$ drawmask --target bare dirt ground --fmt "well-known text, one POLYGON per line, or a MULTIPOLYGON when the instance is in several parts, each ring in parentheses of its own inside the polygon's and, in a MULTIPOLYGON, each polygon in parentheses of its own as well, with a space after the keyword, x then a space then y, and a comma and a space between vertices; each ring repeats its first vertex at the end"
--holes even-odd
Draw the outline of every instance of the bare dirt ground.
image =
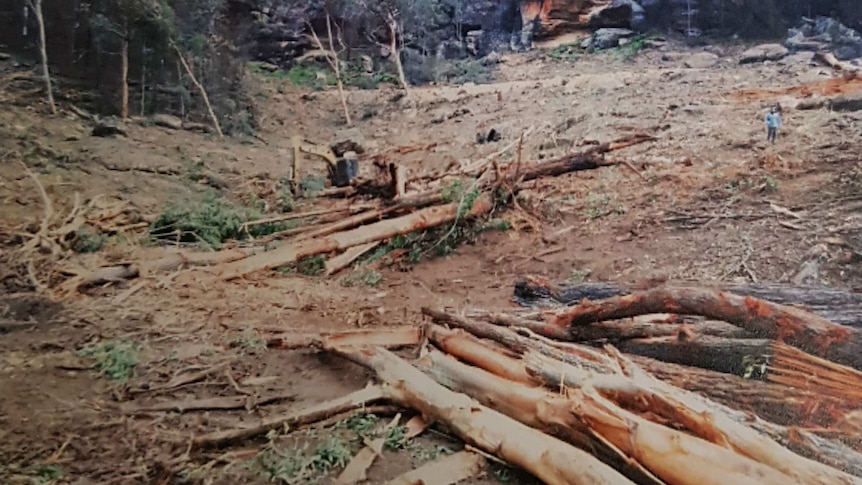
MULTIPOLYGON (((349 101, 370 153, 397 147, 421 147, 403 156, 392 150, 382 156, 408 166, 411 174, 433 173, 454 162, 481 159, 535 128, 524 144, 523 159, 537 160, 641 130, 656 130, 659 140, 613 153, 636 168, 619 165, 542 180, 526 187, 524 209, 497 214, 514 225, 511 231, 486 233, 449 256, 382 268, 378 286, 343 287, 340 274, 329 278, 267 273, 228 283, 172 281, 159 276, 118 303, 116 298, 136 282, 102 288, 52 304, 43 296, 23 292, 11 268, 0 268, 7 293, 0 298, 0 322, 36 322, 34 327, 0 334, 0 482, 14 483, 267 483, 274 468, 260 464, 261 451, 314 448, 339 433, 356 442, 355 426, 249 440, 233 448, 185 454, 189 439, 204 432, 233 428, 361 388, 370 377, 356 367, 309 351, 266 350, 265 338, 272 333, 420 323, 420 306, 493 308, 508 305, 514 279, 528 273, 555 280, 638 281, 654 279, 787 281, 813 246, 825 244, 823 283, 841 287, 862 287, 856 249, 860 248, 858 211, 862 197, 862 114, 786 109, 811 92, 798 86, 832 79, 829 69, 795 61, 739 66, 734 56, 742 47, 713 48, 723 60, 710 69, 688 69, 682 60, 693 52, 681 46, 647 51, 628 61, 615 53, 584 55, 572 62, 550 60, 543 51, 505 57, 494 84, 414 88, 417 105, 393 100, 394 88, 351 92, 349 101), (141 346, 132 378, 122 386, 96 374, 77 352, 88 344, 111 339, 141 346), (124 411, 168 400, 245 395, 285 394, 289 399, 241 410, 176 412, 124 411), (228 365, 203 380, 164 393, 154 389, 180 372, 207 368, 228 361, 228 365), (775 145, 767 144, 762 120, 767 107, 778 101, 784 106, 784 126, 775 145), (476 145, 476 134, 494 128, 503 134, 501 142, 476 145)), ((307 91, 270 78, 255 81, 264 114, 261 141, 219 140, 203 135, 129 123, 127 137, 96 138, 74 113, 46 117, 14 78, 16 69, 6 62, 0 104, 0 212, 8 251, 21 227, 39 224, 44 209, 40 193, 19 162, 24 161, 43 183, 57 213, 68 213, 77 193, 84 202, 102 194, 103 211, 121 206, 127 225, 161 212, 168 203, 192 204, 215 186, 240 203, 260 181, 285 176, 292 134, 325 144, 343 124, 336 93, 307 91)), ((433 432, 391 452, 371 468, 371 483, 380 483, 461 444, 433 432)), ((152 258, 170 249, 149 247, 141 233, 132 230, 97 253, 69 255, 61 264, 90 270, 104 263, 152 258)), ((532 483, 509 470, 497 467, 476 483, 532 483)), ((303 207, 327 203, 305 200, 303 207)))

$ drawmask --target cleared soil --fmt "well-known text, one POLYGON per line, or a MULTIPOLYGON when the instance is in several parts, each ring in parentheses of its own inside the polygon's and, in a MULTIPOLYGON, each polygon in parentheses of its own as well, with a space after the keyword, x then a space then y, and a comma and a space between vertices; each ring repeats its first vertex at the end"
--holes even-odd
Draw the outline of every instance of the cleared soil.
MULTIPOLYGON (((787 110, 796 98, 862 91, 859 79, 838 79, 826 68, 795 61, 739 66, 735 56, 744 46, 712 48, 722 61, 710 69, 685 69, 684 58, 695 51, 680 46, 646 51, 628 61, 615 53, 584 55, 572 62, 553 61, 542 51, 504 57, 494 84, 413 88, 413 101, 394 101, 395 88, 350 92, 349 101, 367 152, 408 167, 411 175, 427 175, 495 153, 533 126, 520 155, 526 160, 540 160, 642 130, 655 131, 659 140, 612 153, 630 163, 525 184, 521 207, 494 215, 512 222, 511 231, 485 233, 448 256, 379 266, 383 279, 376 286, 342 286, 349 269, 331 277, 310 277, 269 272, 230 282, 173 280, 159 274, 118 303, 117 298, 137 281, 67 295, 58 303, 23 291, 27 279, 14 268, 0 268, 6 293, 0 297, 0 322, 33 322, 33 326, 0 334, 0 483, 21 483, 63 472, 57 483, 268 483, 254 454, 266 449, 291 450, 321 444, 328 434, 352 431, 312 431, 252 440, 230 449, 184 454, 191 436, 238 426, 363 388, 371 377, 358 367, 312 351, 267 350, 261 343, 270 334, 421 323, 420 306, 499 308, 509 306, 514 279, 530 273, 554 280, 637 281, 788 281, 812 247, 826 245, 821 282, 838 287, 862 287, 859 259, 862 197, 862 113, 787 110), (290 394, 292 398, 246 410, 124 413, 122 406, 239 394, 224 371, 166 393, 150 390, 180 372, 226 363, 228 372, 242 390, 258 395, 290 394), (96 374, 76 352, 88 344, 112 338, 142 346, 133 377, 122 386, 96 374), (763 121, 766 108, 777 101, 786 108, 777 144, 767 144, 763 121), (503 140, 478 146, 475 135, 495 128, 503 140)), ((41 181, 58 215, 71 211, 77 193, 83 202, 102 195, 94 209, 104 211, 106 224, 132 225, 172 204, 196 204, 209 189, 238 202, 270 193, 272 183, 287 174, 293 134, 326 145, 343 125, 335 91, 311 92, 268 77, 253 81, 263 111, 261 139, 218 141, 210 136, 129 122, 127 137, 100 138, 74 113, 44 116, 37 86, 9 62, 0 63, 5 80, 0 93, 0 208, 5 252, 14 250, 23 228, 38 227, 44 212, 42 197, 20 162, 25 162, 41 181)), ((62 255, 58 266, 83 271, 114 262, 155 260, 172 249, 147 244, 145 233, 131 229, 97 253, 62 255)), ((381 483, 440 454, 439 445, 456 451, 461 443, 428 431, 405 449, 386 452, 371 469, 370 483, 381 483)), ((494 466, 478 483, 532 483, 512 471, 494 466)), ((327 205, 330 200, 302 200, 296 211, 327 205)), ((304 171, 323 173, 324 164, 308 157, 304 171)), ((500 158, 516 156, 513 148, 500 158)))

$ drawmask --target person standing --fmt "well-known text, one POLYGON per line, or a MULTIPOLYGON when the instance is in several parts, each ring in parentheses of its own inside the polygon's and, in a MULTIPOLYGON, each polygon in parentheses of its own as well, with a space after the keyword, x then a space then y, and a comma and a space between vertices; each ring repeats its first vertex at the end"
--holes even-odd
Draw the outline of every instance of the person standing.
POLYGON ((777 132, 781 125, 781 119, 780 115, 777 110, 776 107, 772 107, 767 115, 766 114, 765 122, 767 126, 767 132, 768 140, 774 144, 777 136, 777 132))

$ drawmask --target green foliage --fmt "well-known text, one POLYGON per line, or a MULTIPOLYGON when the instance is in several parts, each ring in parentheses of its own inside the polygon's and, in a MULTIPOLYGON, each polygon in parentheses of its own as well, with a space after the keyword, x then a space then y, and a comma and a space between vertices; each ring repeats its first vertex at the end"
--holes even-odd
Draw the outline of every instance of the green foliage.
POLYGON ((250 237, 260 237, 285 229, 290 225, 280 223, 260 225, 244 228, 244 223, 262 218, 260 211, 236 205, 209 193, 201 203, 191 206, 168 206, 150 227, 149 235, 152 239, 160 242, 169 243, 181 242, 186 243, 201 243, 211 248, 217 249, 227 240, 240 240, 250 237))
POLYGON ((326 177, 322 176, 316 176, 312 175, 306 177, 300 181, 300 190, 303 196, 309 197, 313 197, 326 188, 326 177))
POLYGON ((286 275, 294 275, 299 274, 307 276, 318 276, 325 271, 326 255, 316 255, 311 256, 305 257, 292 264, 280 267, 276 270, 280 273, 286 275))
POLYGON ((340 284, 345 287, 367 286, 371 287, 376 286, 383 281, 383 276, 378 272, 369 268, 354 270, 351 274, 341 279, 340 284))
POLYGON ((421 462, 436 461, 441 455, 448 455, 453 453, 453 450, 443 445, 435 445, 433 446, 415 446, 411 454, 412 458, 421 462))
POLYGON ((646 43, 647 37, 644 35, 638 35, 628 39, 628 43, 617 48, 616 50, 620 55, 624 61, 632 61, 640 52, 646 48, 646 43))
POLYGON ((97 252, 104 247, 108 240, 108 236, 104 235, 97 231, 89 225, 84 225, 75 232, 72 248, 75 252, 82 253, 92 253, 97 252))
POLYGON ((78 352, 82 357, 94 359, 96 362, 94 367, 102 375, 109 379, 123 382, 129 379, 133 374, 134 370, 138 363, 139 345, 133 342, 118 340, 111 340, 84 347, 78 352))
POLYGON ((231 342, 231 346, 240 348, 243 354, 258 354, 267 351, 267 341, 262 338, 254 330, 248 329, 243 332, 243 333, 236 337, 231 342))
POLYGON ((434 78, 439 82, 445 82, 457 85, 469 83, 480 84, 488 84, 494 82, 494 72, 492 67, 483 62, 479 59, 466 59, 449 62, 442 62, 436 66, 434 78))
POLYGON ((442 190, 442 197, 446 202, 453 203, 457 202, 459 204, 456 216, 458 220, 462 219, 468 215, 472 209, 473 205, 481 194, 480 190, 476 187, 472 187, 465 191, 463 181, 457 180, 442 190))
POLYGON ((279 190, 277 203, 278 205, 278 210, 283 213, 291 212, 295 209, 296 203, 292 192, 287 184, 286 184, 279 190))
POLYGON ((594 219, 601 218, 614 213, 619 214, 623 214, 628 211, 624 205, 611 206, 612 198, 605 194, 600 194, 590 193, 587 198, 587 215, 588 219, 594 219))
POLYGON ((257 462, 263 473, 270 481, 291 484, 317 484, 323 476, 334 469, 344 467, 352 457, 353 451, 349 443, 337 436, 330 436, 323 441, 313 450, 309 452, 307 447, 293 450, 283 450, 269 449, 258 456, 257 462))
POLYGON ((407 430, 406 426, 395 426, 388 429, 385 439, 385 450, 394 451, 406 449, 410 445, 410 440, 407 436, 407 430))
POLYGON ((378 416, 374 414, 366 413, 368 414, 357 414, 339 423, 337 426, 351 431, 357 434, 361 438, 369 438, 373 436, 380 420, 378 416))
POLYGON ((769 362, 768 356, 745 355, 742 360, 742 378, 749 379, 764 380, 767 374, 769 362))
POLYGON ((30 470, 28 474, 32 476, 28 482, 32 485, 45 485, 56 482, 58 480, 63 477, 63 471, 61 467, 54 465, 40 465, 30 470))
POLYGON ((512 229, 512 223, 504 219, 494 218, 482 223, 475 226, 475 230, 478 232, 497 231, 503 232, 508 231, 512 229))
POLYGON ((554 61, 563 62, 574 62, 578 60, 578 54, 583 50, 576 44, 565 44, 557 47, 548 52, 547 56, 554 61))
POLYGON ((579 284, 584 282, 592 273, 591 269, 586 268, 584 269, 579 269, 573 270, 570 276, 566 281, 575 284, 579 284))

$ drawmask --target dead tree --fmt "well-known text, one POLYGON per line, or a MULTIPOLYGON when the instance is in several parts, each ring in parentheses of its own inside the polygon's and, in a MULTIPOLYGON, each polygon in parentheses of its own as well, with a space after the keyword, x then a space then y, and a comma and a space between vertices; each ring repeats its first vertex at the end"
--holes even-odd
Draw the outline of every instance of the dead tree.
MULTIPOLYGON (((336 84, 339 94, 347 125, 351 125, 352 123, 342 79, 339 55, 341 51, 336 51, 332 28, 332 23, 330 14, 327 11, 326 15, 327 33, 329 49, 325 48, 319 37, 313 27, 309 24, 308 26, 313 39, 319 50, 326 52, 326 59, 333 71, 336 80, 336 84)), ((339 43, 344 44, 341 41, 341 36, 339 31, 339 43)))
POLYGON ((42 8, 42 0, 27 0, 28 7, 34 12, 39 30, 39 50, 44 82, 48 101, 52 114, 56 114, 56 107, 53 95, 51 79, 49 69, 46 42, 46 37, 45 26, 42 8))
POLYGON ((209 115, 212 121, 215 130, 219 138, 223 138, 224 136, 217 117, 215 114, 206 91, 202 84, 198 81, 177 44, 171 41, 171 46, 175 51, 181 64, 185 70, 189 78, 199 91, 207 109, 209 115))

